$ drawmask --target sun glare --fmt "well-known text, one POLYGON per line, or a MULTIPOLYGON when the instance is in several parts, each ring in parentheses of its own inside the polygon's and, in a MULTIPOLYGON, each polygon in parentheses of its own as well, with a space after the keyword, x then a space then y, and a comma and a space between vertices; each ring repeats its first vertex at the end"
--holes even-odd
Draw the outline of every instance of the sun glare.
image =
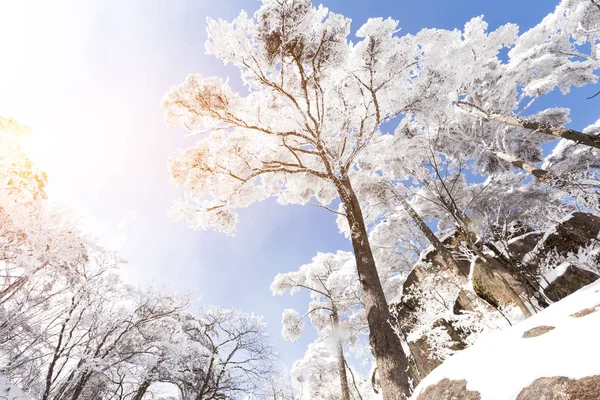
POLYGON ((72 65, 82 65, 80 58, 93 25, 91 6, 65 1, 55 2, 34 1, 30 2, 0 2, 0 15, 6 16, 0 25, 0 44, 4 57, 0 65, 0 116, 11 117, 32 128, 32 135, 20 137, 20 144, 33 161, 51 177, 48 190, 52 191, 69 172, 78 168, 72 163, 79 146, 86 140, 85 135, 79 135, 75 123, 79 110, 73 108, 74 99, 68 97, 76 81, 77 76, 71 76, 72 65), (70 3, 63 6, 56 3, 70 3))

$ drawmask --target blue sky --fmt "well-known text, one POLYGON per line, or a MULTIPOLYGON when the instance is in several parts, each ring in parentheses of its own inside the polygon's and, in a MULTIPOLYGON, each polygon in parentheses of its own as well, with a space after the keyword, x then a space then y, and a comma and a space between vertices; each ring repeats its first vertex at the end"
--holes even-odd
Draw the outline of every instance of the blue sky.
MULTIPOLYGON (((290 271, 309 261, 315 253, 351 248, 343 236, 338 234, 334 216, 323 210, 311 207, 281 206, 270 200, 242 211, 237 236, 229 237, 211 231, 195 232, 180 224, 174 224, 166 216, 171 201, 181 193, 171 187, 166 171, 166 159, 175 149, 192 145, 196 138, 184 137, 181 129, 167 129, 159 103, 169 86, 181 83, 189 73, 229 76, 234 86, 239 84, 239 72, 204 54, 206 16, 233 19, 242 8, 251 13, 259 6, 258 1, 209 1, 205 0, 159 1, 142 0, 105 2, 64 0, 50 5, 44 1, 4 3, 0 5, 0 48, 5 49, 0 68, 0 115, 11 115, 33 127, 34 135, 29 146, 39 164, 49 172, 50 194, 81 216, 83 226, 107 246, 120 252, 130 263, 123 275, 134 284, 165 284, 181 292, 195 290, 203 303, 231 307, 264 315, 275 344, 288 364, 302 355, 313 334, 294 344, 284 342, 280 335, 280 315, 284 308, 306 309, 307 297, 302 295, 273 298, 269 290, 270 281, 277 273, 290 271)), ((492 30, 506 22, 518 23, 522 31, 532 26, 555 8, 555 0, 481 0, 365 1, 329 0, 324 5, 353 19, 353 32, 369 17, 389 16, 400 21, 403 33, 415 33, 423 27, 460 28, 472 17, 484 14, 492 30)), ((539 105, 572 106, 573 127, 582 128, 600 117, 598 103, 584 100, 598 89, 584 88, 567 97, 553 96, 539 105)))

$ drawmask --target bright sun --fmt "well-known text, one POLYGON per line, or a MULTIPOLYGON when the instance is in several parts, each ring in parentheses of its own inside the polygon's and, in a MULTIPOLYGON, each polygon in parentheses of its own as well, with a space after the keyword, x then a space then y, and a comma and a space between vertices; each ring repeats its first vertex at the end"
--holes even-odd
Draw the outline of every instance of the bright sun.
POLYGON ((92 13, 83 2, 60 6, 61 1, 53 2, 38 1, 24 2, 0 2, 0 15, 5 16, 0 25, 0 47, 3 53, 0 65, 0 116, 15 118, 18 122, 32 128, 33 134, 19 139, 22 147, 38 166, 49 174, 54 182, 68 175, 68 171, 77 169, 73 163, 79 148, 89 137, 81 134, 79 117, 78 100, 73 98, 78 79, 78 71, 82 70, 81 55, 86 43, 92 24, 92 13))

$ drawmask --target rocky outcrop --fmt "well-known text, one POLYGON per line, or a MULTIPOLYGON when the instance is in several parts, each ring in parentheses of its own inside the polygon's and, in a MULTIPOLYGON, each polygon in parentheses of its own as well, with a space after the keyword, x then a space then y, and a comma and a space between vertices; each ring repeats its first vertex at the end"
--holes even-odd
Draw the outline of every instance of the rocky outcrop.
POLYGON ((576 380, 567 378, 563 376, 538 378, 532 383, 521 391, 516 400, 598 400, 600 397, 600 375, 596 375, 576 380))
MULTIPOLYGON (((524 257, 525 264, 523 268, 530 272, 537 267, 538 261, 550 256, 565 256, 570 253, 577 253, 580 248, 588 245, 598 238, 600 231, 600 217, 591 214, 576 212, 566 220, 556 225, 550 233, 544 235, 533 251, 524 257)), ((599 274, 570 265, 560 276, 551 282, 543 291, 547 298, 555 302, 560 300, 600 278, 599 274)), ((536 273, 541 279, 541 271, 536 273)), ((600 264, 600 255, 598 260, 600 264)))
POLYGON ((414 324, 414 312, 418 306, 418 299, 411 297, 407 297, 406 294, 411 292, 411 287, 418 284, 425 273, 421 267, 418 264, 409 274, 404 282, 402 291, 403 295, 399 303, 392 305, 397 313, 399 321, 402 321, 402 325, 409 327, 414 324))
POLYGON ((481 395, 475 391, 470 391, 466 389, 467 384, 467 380, 450 380, 446 378, 435 384, 430 386, 422 393, 418 395, 417 400, 479 400, 481 399, 481 395))
MULTIPOLYGON (((456 249, 460 244, 463 239, 460 235, 455 233, 455 234, 448 237, 443 240, 442 243, 450 252, 454 257, 459 269, 460 273, 465 276, 468 276, 470 272, 470 261, 464 259, 458 256, 456 249)), ((431 250, 422 257, 424 262, 439 266, 443 270, 448 268, 442 256, 435 250, 431 250)))
POLYGON ((555 302, 560 300, 573 293, 583 287, 597 280, 600 276, 590 271, 584 270, 573 266, 569 266, 564 273, 549 284, 544 290, 545 295, 551 300, 555 302))
POLYGON ((538 232, 532 232, 521 236, 514 239, 508 244, 508 250, 512 258, 516 260, 523 260, 528 253, 532 251, 543 237, 543 234, 538 232))
POLYGON ((514 274, 500 262, 496 259, 492 257, 487 257, 484 259, 478 258, 473 265, 472 281, 473 289, 478 296, 485 300, 496 308, 508 305, 519 305, 518 295, 525 293, 526 289, 523 284, 516 279, 514 274))
MULTIPOLYGON (((472 291, 460 285, 457 297, 450 305, 452 314, 459 315, 465 311, 474 311, 473 304, 488 306, 490 310, 511 306, 519 307, 525 317, 531 316, 532 311, 547 307, 549 303, 558 301, 599 278, 597 274, 570 265, 563 274, 543 288, 540 284, 543 280, 539 262, 551 254, 562 255, 577 251, 597 238, 600 231, 600 217, 583 213, 574 213, 570 218, 556 225, 550 233, 535 232, 524 226, 518 236, 506 243, 507 253, 500 251, 492 242, 475 251, 480 255, 474 262, 468 262, 457 248, 466 240, 458 233, 441 240, 445 247, 455 258, 460 274, 471 277, 472 291), (476 301, 478 297, 485 302, 476 301)), ((460 279, 452 276, 443 258, 435 249, 431 248, 421 256, 421 262, 409 274, 403 286, 403 294, 408 293, 428 276, 435 274, 441 285, 447 284, 456 286, 460 279), (433 268, 424 266, 424 264, 432 264, 433 268)), ((416 340, 408 343, 412 356, 410 362, 413 381, 418 382, 432 372, 441 362, 433 356, 431 347, 424 336, 416 340)), ((420 304, 418 297, 402 296, 399 301, 391 306, 397 314, 404 337, 408 337, 416 323, 417 314, 420 304)), ((454 351, 466 346, 464 335, 453 328, 451 323, 439 319, 435 324, 442 324, 457 347, 454 351)))
MULTIPOLYGON (((443 362, 437 358, 433 358, 431 348, 425 337, 422 337, 417 340, 408 342, 409 347, 414 358, 418 374, 421 379, 427 375, 443 362)), ((442 327, 447 333, 454 343, 450 350, 456 351, 463 350, 466 346, 462 333, 458 330, 450 323, 444 319, 440 319, 433 324, 432 328, 442 327)))
POLYGON ((597 238, 600 232, 600 217, 588 213, 576 212, 568 219, 562 222, 556 226, 553 232, 545 236, 542 242, 538 245, 539 251, 547 254, 554 252, 560 255, 565 255, 570 252, 576 252, 581 247, 586 245, 597 238))

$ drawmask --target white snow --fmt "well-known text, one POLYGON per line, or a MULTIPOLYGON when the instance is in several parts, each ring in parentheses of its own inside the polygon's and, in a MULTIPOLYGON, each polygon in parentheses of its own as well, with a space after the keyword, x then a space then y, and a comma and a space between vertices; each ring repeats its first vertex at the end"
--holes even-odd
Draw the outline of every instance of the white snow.
POLYGON ((571 264, 568 262, 563 262, 554 268, 547 271, 545 275, 544 274, 544 278, 541 282, 542 287, 545 288, 551 283, 566 272, 568 268, 571 264))
POLYGON ((9 379, 2 375, 0 375, 0 400, 30 400, 30 397, 26 395, 19 389, 11 383, 9 379))
POLYGON ((411 399, 415 399, 427 387, 445 378, 452 380, 467 380, 467 390, 478 391, 481 395, 482 400, 514 400, 521 390, 539 377, 565 376, 574 379, 600 374, 600 346, 598 346, 598 333, 600 329, 600 310, 580 318, 571 317, 573 313, 600 305, 600 280, 556 303, 539 313, 503 331, 493 332, 483 337, 471 347, 452 356, 425 378, 417 388, 411 399), (555 329, 540 336, 526 339, 522 338, 523 332, 542 325, 553 326, 555 329))
POLYGON ((531 235, 536 235, 542 233, 541 231, 535 230, 534 230, 513 238, 509 240, 508 240, 507 244, 509 244, 509 245, 531 235))

